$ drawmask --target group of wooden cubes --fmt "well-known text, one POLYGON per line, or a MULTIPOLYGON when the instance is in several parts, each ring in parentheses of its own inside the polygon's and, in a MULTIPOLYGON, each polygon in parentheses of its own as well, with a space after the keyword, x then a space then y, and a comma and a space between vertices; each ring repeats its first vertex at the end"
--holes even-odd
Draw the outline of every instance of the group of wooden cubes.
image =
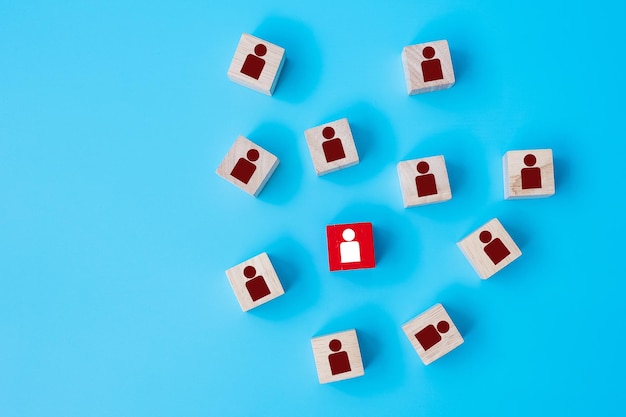
MULTIPOLYGON (((555 193, 554 168, 551 149, 511 150, 503 156, 504 199, 548 197, 555 193)), ((227 74, 233 81, 268 95, 272 95, 285 59, 285 49, 247 34, 243 33, 227 74)), ((455 81, 448 43, 442 40, 409 46, 403 49, 402 58, 408 94, 418 94, 451 87, 455 81)), ((398 162, 397 170, 405 208, 448 201, 453 197, 443 154, 398 162)), ((217 169, 217 174, 251 195, 258 196, 280 162, 276 156, 241 135, 234 143, 217 169)), ((520 250, 498 219, 494 218, 456 244, 482 279, 487 279, 522 255, 520 250)), ((323 175, 358 164, 359 157, 348 120, 344 118, 303 131, 316 174, 323 175)), ((424 364, 429 364, 463 343, 463 338, 442 305, 438 304, 402 325, 402 329, 424 364)), ((367 222, 326 226, 329 271, 337 271, 376 267, 373 225, 367 222)), ((361 376, 364 372, 356 331, 352 329, 315 338, 311 341, 320 384, 361 376)), ((226 274, 242 310, 247 311, 283 295, 284 290, 267 253, 262 253, 227 270, 226 274)))

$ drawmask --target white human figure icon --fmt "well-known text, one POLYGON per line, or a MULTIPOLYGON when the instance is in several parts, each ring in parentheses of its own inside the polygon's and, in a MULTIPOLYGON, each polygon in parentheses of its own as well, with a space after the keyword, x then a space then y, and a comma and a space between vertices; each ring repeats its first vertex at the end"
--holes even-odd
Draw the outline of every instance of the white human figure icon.
POLYGON ((340 244, 340 253, 341 263, 345 263, 360 262, 361 260, 360 249, 360 245, 358 241, 354 241, 355 233, 352 229, 348 228, 342 232, 342 237, 345 241, 340 244))

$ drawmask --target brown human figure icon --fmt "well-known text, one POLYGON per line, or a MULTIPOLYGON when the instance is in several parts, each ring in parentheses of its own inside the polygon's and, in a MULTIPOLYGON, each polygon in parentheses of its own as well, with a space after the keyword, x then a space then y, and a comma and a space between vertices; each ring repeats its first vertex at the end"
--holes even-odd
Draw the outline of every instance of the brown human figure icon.
POLYGON ((331 374, 335 375, 351 371, 350 361, 349 360, 348 353, 345 351, 340 351, 342 346, 341 341, 337 339, 332 339, 329 344, 330 351, 336 352, 329 355, 328 358, 331 370, 331 374))
POLYGON ((243 271, 244 276, 249 279, 245 285, 247 290, 251 297, 252 301, 256 301, 270 294, 271 292, 263 276, 260 275, 256 276, 257 272, 255 266, 246 266, 243 271))
POLYGON ((423 81, 426 82, 440 80, 444 78, 442 70, 441 62, 438 58, 433 58, 435 55, 435 50, 432 46, 428 46, 423 49, 422 54, 426 59, 421 64, 422 71, 423 77, 423 81))
POLYGON ((417 170, 421 175, 416 176, 415 181, 418 194, 418 197, 433 195, 437 194, 437 188, 434 174, 428 172, 430 168, 428 163, 425 161, 420 161, 417 165, 417 170))
POLYGON ((267 55, 267 47, 262 44, 257 44, 254 49, 254 54, 248 54, 240 71, 241 73, 258 80, 262 72, 265 65, 265 60, 260 57, 267 55))
POLYGON ((258 160, 260 155, 257 149, 250 149, 246 155, 247 159, 243 158, 240 158, 235 165, 230 174, 230 175, 239 180, 245 184, 247 184, 256 170, 256 166, 253 162, 258 160))
POLYGON ((329 126, 323 129, 322 132, 323 137, 328 140, 323 143, 322 146, 323 152, 327 162, 329 163, 346 157, 343 145, 340 138, 334 138, 335 134, 335 129, 329 126))
POLYGON ((527 154, 524 158, 524 164, 528 167, 521 170, 521 175, 522 189, 531 189, 542 188, 541 173, 541 169, 538 167, 533 167, 536 163, 536 159, 535 155, 531 154, 527 154))
POLYGON ((486 246, 484 247, 484 251, 493 263, 496 265, 500 262, 510 254, 509 250, 499 238, 492 239, 492 234, 488 231, 483 231, 479 234, 479 238, 482 243, 486 243, 486 246))
POLYGON ((425 352, 434 346, 442 340, 441 334, 448 332, 450 326, 448 322, 442 320, 438 323, 436 327, 431 324, 426 327, 415 334, 416 338, 424 350, 425 352))

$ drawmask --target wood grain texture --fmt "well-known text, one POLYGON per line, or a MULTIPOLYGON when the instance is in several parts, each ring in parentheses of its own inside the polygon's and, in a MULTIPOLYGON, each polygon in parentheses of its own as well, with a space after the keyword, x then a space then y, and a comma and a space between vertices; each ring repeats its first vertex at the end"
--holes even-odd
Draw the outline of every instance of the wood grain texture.
POLYGON ((244 33, 241 37, 227 74, 232 81, 270 96, 273 94, 285 60, 285 52, 284 48, 248 34, 244 33), (265 55, 261 57, 265 62, 265 64, 259 78, 255 79, 241 72, 243 66, 249 54, 256 56, 255 51, 255 47, 260 44, 265 45, 267 51, 265 55))
POLYGON ((420 94, 452 87, 455 83, 455 77, 448 44, 447 40, 441 40, 430 42, 407 46, 402 50, 402 59, 408 95, 420 94), (432 47, 435 51, 433 59, 438 59, 441 65, 441 69, 443 78, 431 81, 424 81, 424 73, 422 69, 422 62, 429 60, 424 57, 423 50, 428 47, 432 47))
POLYGON ((519 150, 507 152, 503 157, 504 193, 506 199, 515 199, 545 197, 549 197, 555 194, 555 185, 553 155, 551 149, 534 149, 532 150, 519 150), (541 188, 522 189, 522 172, 526 169, 535 167, 540 169, 541 173, 541 188), (524 160, 527 155, 533 155, 537 161, 531 166, 527 165, 524 160))
POLYGON ((338 120, 309 129, 304 132, 306 140, 313 163, 315 171, 318 176, 326 174, 355 165, 359 163, 359 157, 347 117, 338 120), (323 149, 324 144, 335 138, 340 139, 343 150, 345 154, 344 158, 328 162, 323 149), (324 137, 322 133, 324 129, 329 127, 335 130, 335 134, 329 139, 324 137))
POLYGON ((422 205, 447 201, 452 198, 452 194, 444 157, 440 155, 435 156, 404 161, 397 164, 397 170, 404 204, 404 208, 422 205), (437 193, 429 195, 419 195, 416 180, 417 176, 421 176, 433 174, 437 193), (427 162, 429 170, 423 174, 418 171, 417 167, 420 162, 427 162))
POLYGON ((428 310, 407 322, 401 327, 420 358, 425 365, 429 364, 443 356, 462 344, 464 340, 443 306, 441 304, 437 304, 428 310), (416 336, 420 332, 431 330, 442 339, 427 349, 424 348, 416 336), (437 330, 437 324, 443 321, 450 326, 444 333, 437 330))
POLYGON ((264 252, 239 264, 229 269, 225 272, 230 284, 241 307, 244 312, 268 302, 284 294, 284 290, 271 262, 267 253, 264 252), (265 282, 270 292, 270 294, 254 301, 250 293, 246 287, 246 283, 251 279, 244 276, 244 269, 249 266, 255 267, 256 273, 254 277, 260 276, 265 282))
POLYGON ((364 368, 362 360, 356 330, 353 329, 345 331, 317 337, 311 339, 312 348, 316 367, 319 381, 321 384, 343 380, 358 377, 364 375, 364 368), (351 369, 350 371, 332 375, 330 364, 329 356, 338 352, 346 352, 351 369), (335 339, 341 341, 341 349, 336 352, 330 349, 330 342, 335 339))
POLYGON ((256 197, 261 191, 279 164, 279 161, 277 157, 243 136, 239 136, 219 166, 216 171, 217 174, 249 194, 256 197), (256 150, 259 154, 258 160, 251 162, 257 167, 247 183, 245 183, 234 177, 231 173, 240 159, 248 160, 247 155, 250 150, 256 150))
POLYGON ((465 238, 459 242, 457 244, 474 269, 482 279, 487 279, 502 269, 521 256, 521 251, 496 217, 470 234, 465 238), (498 238, 511 253, 495 265, 485 251, 486 243, 481 242, 479 237, 482 231, 488 231, 492 237, 492 241, 498 238))

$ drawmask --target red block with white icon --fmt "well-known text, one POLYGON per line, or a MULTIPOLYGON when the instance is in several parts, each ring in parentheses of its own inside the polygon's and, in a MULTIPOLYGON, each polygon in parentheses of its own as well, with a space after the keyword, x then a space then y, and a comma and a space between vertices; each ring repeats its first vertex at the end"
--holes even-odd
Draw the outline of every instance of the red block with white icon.
POLYGON ((373 228, 372 223, 365 222, 359 223, 332 225, 326 227, 330 271, 348 270, 357 269, 374 268, 376 264, 374 251, 373 232, 373 228))

